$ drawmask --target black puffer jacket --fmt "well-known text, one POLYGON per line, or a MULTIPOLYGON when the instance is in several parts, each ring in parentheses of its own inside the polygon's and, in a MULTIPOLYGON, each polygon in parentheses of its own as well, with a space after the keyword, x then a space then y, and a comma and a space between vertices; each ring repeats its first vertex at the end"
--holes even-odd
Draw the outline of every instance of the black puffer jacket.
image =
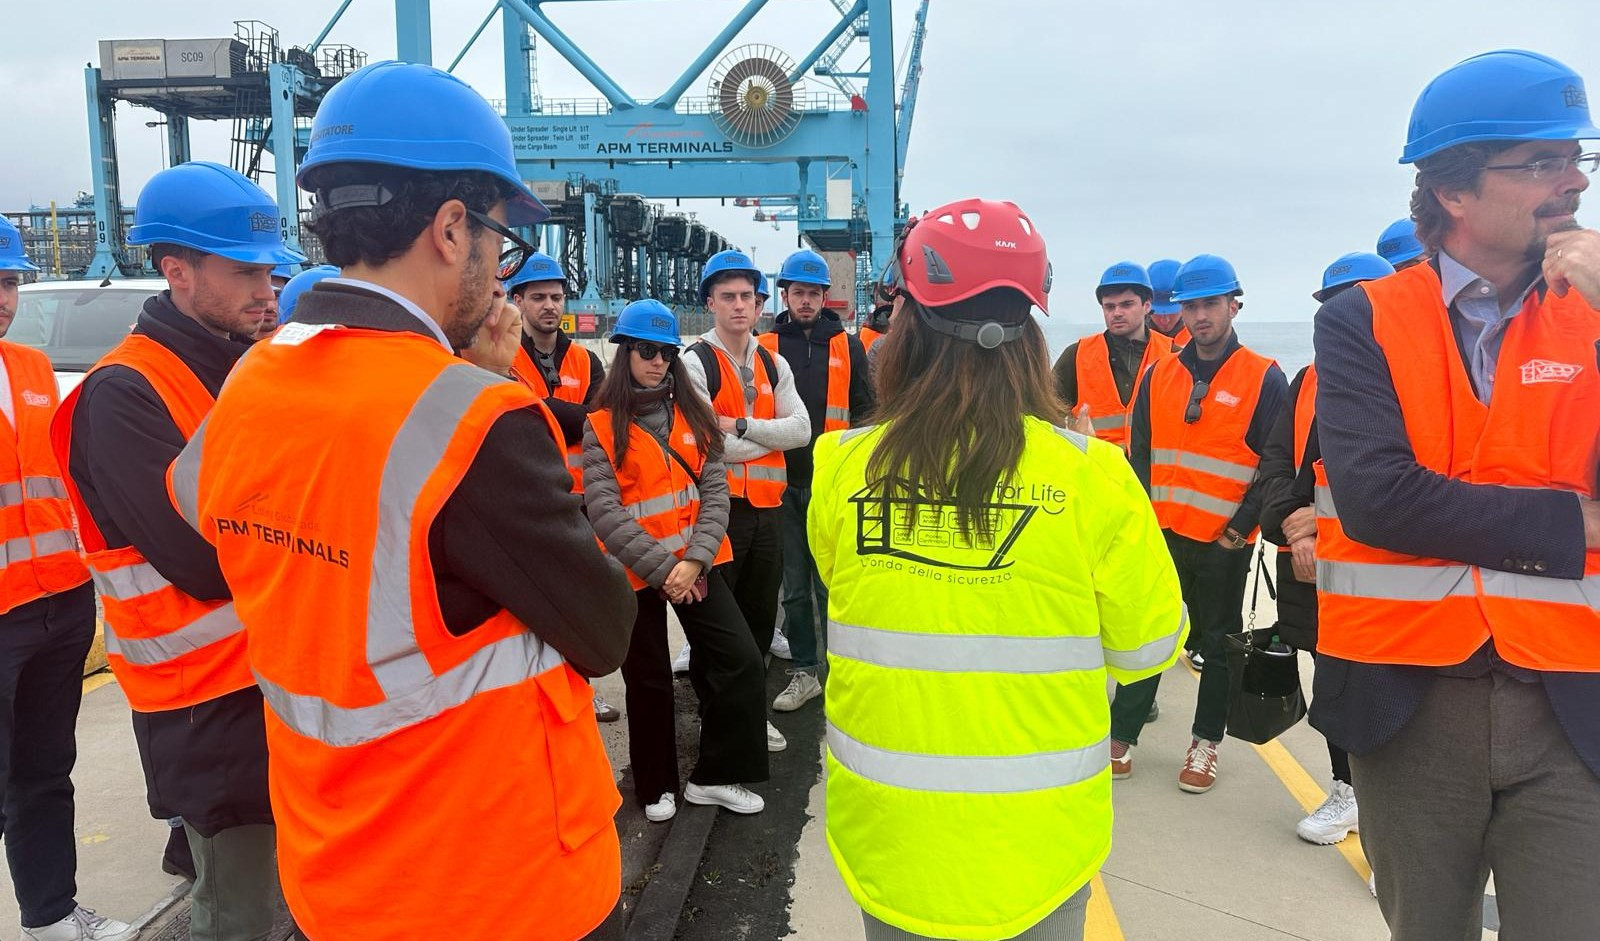
MULTIPOLYGON (((785 451, 788 485, 809 488, 813 473, 813 449, 816 438, 823 432, 830 367, 829 345, 835 336, 845 332, 837 314, 825 309, 809 330, 794 321, 787 309, 776 318, 774 331, 778 338, 778 352, 785 358, 794 374, 796 390, 811 418, 811 442, 805 446, 785 451)), ((873 388, 865 349, 857 337, 849 338, 850 366, 849 402, 852 427, 868 423, 874 402, 873 388)))

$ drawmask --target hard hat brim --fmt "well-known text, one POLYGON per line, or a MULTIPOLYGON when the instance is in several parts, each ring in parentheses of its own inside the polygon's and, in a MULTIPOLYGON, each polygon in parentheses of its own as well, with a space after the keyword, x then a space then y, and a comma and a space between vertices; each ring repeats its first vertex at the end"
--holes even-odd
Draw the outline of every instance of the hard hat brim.
POLYGON ((1545 121, 1528 128, 1505 122, 1472 122, 1480 128, 1463 131, 1461 125, 1447 126, 1408 144, 1398 162, 1402 165, 1412 164, 1457 145, 1483 141, 1505 141, 1509 143, 1520 143, 1539 140, 1562 141, 1576 141, 1600 139, 1600 128, 1588 121, 1577 124, 1549 125, 1545 121))
POLYGON ((20 260, 16 260, 0 261, 0 272, 7 271, 12 271, 38 273, 43 269, 24 259, 20 260))

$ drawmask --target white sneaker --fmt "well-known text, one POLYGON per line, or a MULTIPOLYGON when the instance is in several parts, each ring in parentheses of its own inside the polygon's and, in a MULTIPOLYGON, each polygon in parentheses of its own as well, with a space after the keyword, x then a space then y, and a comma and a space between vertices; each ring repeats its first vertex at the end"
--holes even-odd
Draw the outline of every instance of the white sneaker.
POLYGON ((658 801, 644 807, 644 813, 647 819, 652 822, 664 822, 673 818, 676 812, 675 797, 670 791, 662 794, 658 801))
POLYGON ((1367 883, 1370 892, 1373 898, 1377 898, 1375 883, 1375 873, 1369 873, 1369 877, 1367 883))
POLYGON ((1346 839, 1351 832, 1359 830, 1358 806, 1353 788, 1348 784, 1336 780, 1332 789, 1322 805, 1298 823, 1296 829, 1298 837, 1313 844, 1324 845, 1336 844, 1346 839))
POLYGON ((593 709, 597 722, 614 722, 619 720, 621 716, 620 710, 611 704, 597 692, 593 695, 593 709))
POLYGON ((685 643, 673 661, 671 669, 674 674, 687 674, 690 669, 691 648, 690 644, 685 643))
POLYGON ((131 941, 138 932, 129 924, 101 916, 83 906, 77 906, 74 911, 58 922, 40 927, 22 929, 22 941, 131 941))
POLYGON ((793 674, 787 687, 776 696, 772 707, 777 711, 786 712, 796 711, 806 703, 822 694, 823 690, 817 676, 805 671, 798 671, 793 674))
POLYGON ((784 632, 775 630, 770 647, 770 653, 775 657, 785 660, 792 660, 792 653, 789 640, 784 632))
POLYGON ((761 796, 738 784, 710 785, 702 786, 690 782, 685 788, 685 798, 689 803, 712 806, 720 806, 737 813, 746 814, 758 813, 764 809, 764 801, 761 796))
POLYGON ((769 721, 766 723, 767 745, 769 752, 780 752, 786 749, 787 745, 787 741, 780 731, 769 721))

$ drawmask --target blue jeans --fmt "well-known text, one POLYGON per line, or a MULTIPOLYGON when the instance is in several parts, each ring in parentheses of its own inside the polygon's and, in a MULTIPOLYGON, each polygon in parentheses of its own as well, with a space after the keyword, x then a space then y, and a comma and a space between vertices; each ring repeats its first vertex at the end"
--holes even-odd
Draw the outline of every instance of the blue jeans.
POLYGON ((789 484, 782 497, 783 535, 782 602, 786 632, 792 652, 792 669, 817 672, 820 656, 825 656, 828 592, 820 577, 808 545, 806 520, 811 488, 789 484))

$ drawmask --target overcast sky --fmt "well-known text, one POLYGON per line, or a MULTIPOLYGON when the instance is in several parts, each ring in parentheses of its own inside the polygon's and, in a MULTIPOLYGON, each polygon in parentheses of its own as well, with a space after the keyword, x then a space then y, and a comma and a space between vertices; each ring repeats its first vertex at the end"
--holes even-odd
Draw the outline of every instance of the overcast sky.
MULTIPOLYGON (((1430 77, 1468 55, 1505 46, 1535 49, 1563 60, 1588 78, 1592 98, 1600 89, 1600 4, 1593 0, 1535 0, 1516 4, 1430 0, 1337 3, 1015 0, 933 0, 903 197, 916 212, 968 194, 1013 199, 1029 211, 1049 243, 1056 276, 1051 301, 1057 319, 1092 323, 1098 316, 1091 289, 1103 268, 1125 256, 1141 262, 1213 251, 1234 262, 1246 291, 1245 318, 1308 321, 1321 269, 1344 251, 1371 250, 1381 228, 1406 211, 1412 175, 1397 163, 1412 102, 1430 77)), ((68 201, 89 186, 83 66, 97 58, 98 39, 229 37, 234 19, 262 17, 279 29, 285 46, 307 44, 337 7, 337 0, 124 0, 117 2, 7 0, 0 63, 8 126, 0 138, 0 208, 68 201)), ((618 0, 549 5, 551 16, 633 95, 650 98, 670 82, 741 5, 733 0, 618 0)), ((798 59, 837 20, 829 0, 773 0, 734 43, 771 42, 798 59)), ((795 230, 753 222, 749 210, 710 206, 700 216, 769 267, 795 246, 795 230)), ((119 149, 128 199, 159 166, 162 132, 143 125, 156 114, 120 105, 119 149)), ((391 0, 356 0, 328 41, 363 47, 375 61, 395 51, 391 0)), ((489 0, 433 0, 434 62, 446 66, 491 6, 489 0)), ((457 71, 488 98, 503 97, 498 24, 493 24, 457 71)), ((540 78, 547 97, 599 97, 552 50, 543 49, 540 78)), ((194 157, 227 162, 226 126, 195 124, 194 157)), ((897 46, 909 33, 915 0, 895 0, 897 46)))

